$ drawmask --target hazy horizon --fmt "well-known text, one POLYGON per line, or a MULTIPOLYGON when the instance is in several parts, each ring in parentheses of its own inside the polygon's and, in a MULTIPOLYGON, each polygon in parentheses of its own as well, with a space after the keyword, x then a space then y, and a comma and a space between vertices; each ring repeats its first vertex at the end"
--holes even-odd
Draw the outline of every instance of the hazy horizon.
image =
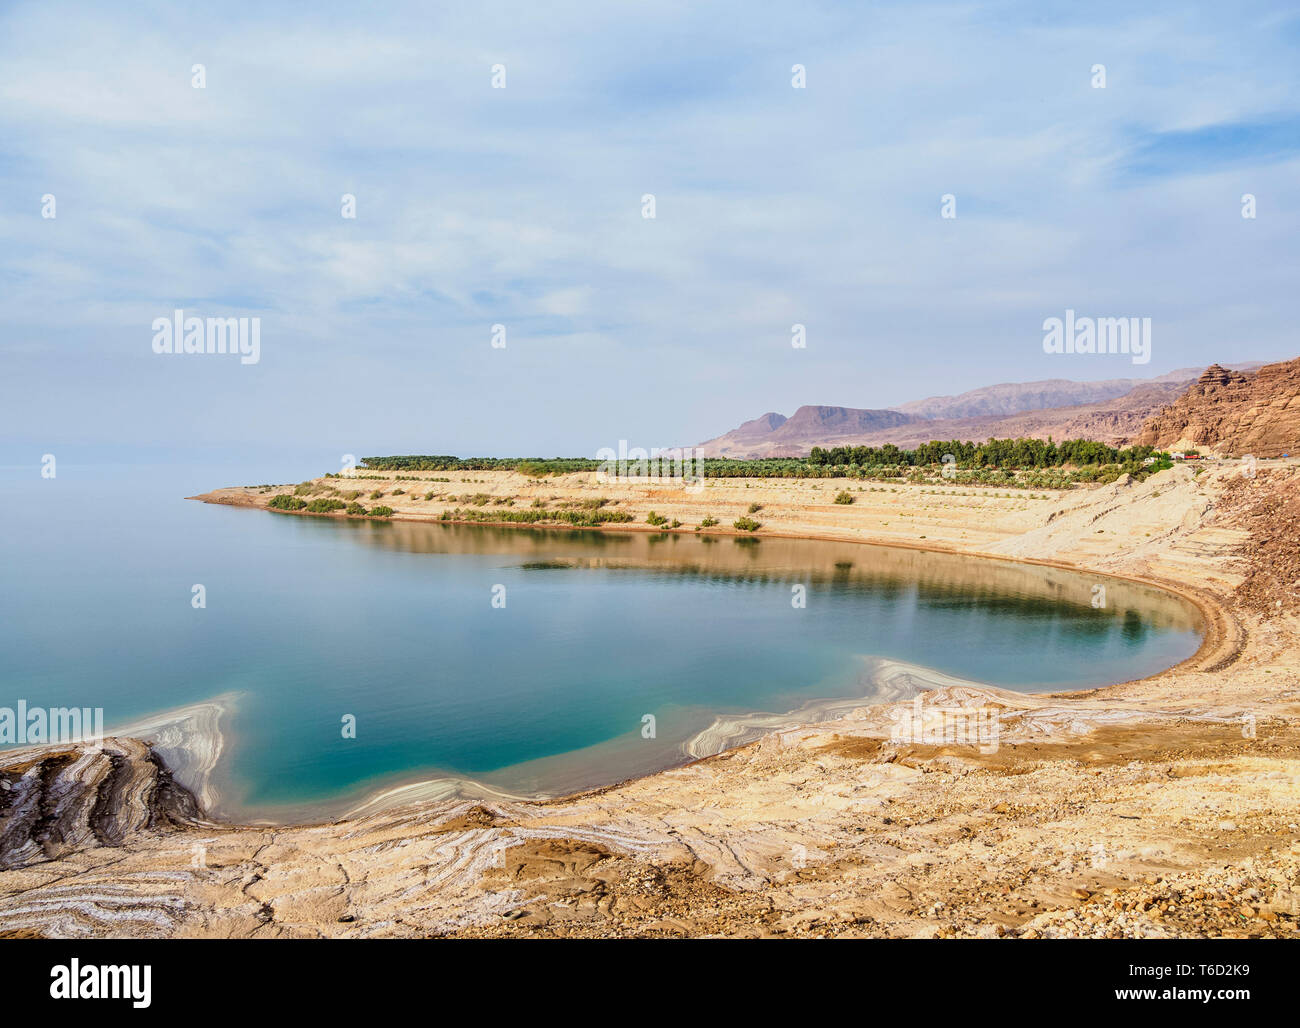
POLYGON ((290 15, 258 4, 180 12, 161 5, 106 13, 92 5, 15 3, 0 13, 0 177, 3 465, 35 468, 46 451, 66 461, 189 459, 253 465, 266 453, 311 473, 339 465, 342 454, 589 455, 622 439, 643 447, 697 444, 764 413, 815 404, 877 409, 1004 382, 1153 378, 1177 368, 1297 356, 1289 300, 1298 276, 1296 183, 1300 169, 1300 12, 1283 3, 1204 6, 969 4, 630 6, 612 10, 576 4, 429 12, 413 4, 372 12, 331 4, 290 15), (1044 353, 1043 320, 1066 312, 1153 320, 1152 357, 1044 353), (199 318, 260 318, 259 359, 153 352, 154 323, 179 309, 199 318), (806 326, 806 349, 790 345, 794 324, 806 326), (506 326, 506 347, 492 347, 492 325, 506 326))

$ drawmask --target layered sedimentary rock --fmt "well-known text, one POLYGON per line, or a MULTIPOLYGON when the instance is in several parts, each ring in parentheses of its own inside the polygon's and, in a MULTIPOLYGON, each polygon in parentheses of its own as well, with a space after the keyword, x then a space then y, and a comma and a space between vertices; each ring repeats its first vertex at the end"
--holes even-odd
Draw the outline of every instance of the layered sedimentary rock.
POLYGON ((1252 454, 1258 457, 1273 457, 1294 452, 1300 437, 1300 358, 1286 362, 1266 365, 1255 372, 1236 372, 1213 364, 1178 400, 1147 421, 1136 442, 1166 448, 1200 447, 1229 456, 1252 454))
POLYGON ((146 743, 135 739, 110 738, 99 747, 84 744, 57 746, 0 754, 0 872, 58 858, 90 846, 120 846, 139 831, 200 823, 199 808, 193 796, 175 781, 146 743))

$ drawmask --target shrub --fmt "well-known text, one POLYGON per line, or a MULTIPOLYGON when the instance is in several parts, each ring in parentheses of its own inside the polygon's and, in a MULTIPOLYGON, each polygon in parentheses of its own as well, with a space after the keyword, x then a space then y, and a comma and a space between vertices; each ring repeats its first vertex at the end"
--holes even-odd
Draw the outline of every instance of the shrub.
POLYGON ((347 504, 346 513, 353 516, 365 516, 367 512, 366 508, 362 505, 355 502, 347 504))
POLYGON ((374 490, 368 495, 371 500, 379 499, 383 496, 383 492, 379 490, 374 490))
POLYGON ((761 523, 747 517, 741 517, 733 523, 733 527, 738 530, 752 532, 761 527, 761 523))
POLYGON ((299 510, 307 506, 307 502, 290 495, 284 494, 277 494, 268 504, 269 508, 280 510, 295 511, 299 510))
POLYGON ((658 526, 667 523, 668 519, 655 513, 654 511, 650 511, 646 519, 647 523, 654 526, 658 526))
POLYGON ((719 523, 718 519, 710 516, 705 516, 700 523, 700 527, 711 527, 716 525, 719 523))
POLYGON ((319 498, 311 500, 306 506, 307 513, 330 513, 344 508, 345 504, 339 500, 331 498, 319 498))
POLYGON ((837 504, 843 504, 845 505, 854 503, 855 499, 847 490, 843 490, 835 496, 834 501, 837 504))
POLYGON ((762 508, 761 504, 755 503, 751 503, 748 509, 748 513, 751 514, 759 512, 762 508))
POLYGON ((368 516, 385 518, 390 517, 394 512, 391 507, 383 505, 379 505, 372 508, 368 516))

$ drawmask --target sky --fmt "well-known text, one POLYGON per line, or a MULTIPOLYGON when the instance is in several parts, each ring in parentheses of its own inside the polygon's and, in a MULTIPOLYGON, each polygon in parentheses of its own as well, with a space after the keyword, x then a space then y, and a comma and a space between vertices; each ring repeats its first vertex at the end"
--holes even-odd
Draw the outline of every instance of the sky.
POLYGON ((293 454, 314 474, 351 454, 592 455, 602 447, 691 445, 761 414, 813 403, 878 408, 1004 381, 1138 377, 1214 362, 1287 359, 1300 354, 1293 303, 1300 272, 1300 10, 1292 3, 655 3, 251 4, 4 4, 0 14, 0 465, 36 465, 45 451, 104 457, 293 454), (1152 318, 1152 361, 1136 367, 1126 355, 1044 354, 1043 321, 1065 313, 1152 318), (260 318, 260 358, 154 353, 154 319, 187 316, 260 318), (806 347, 791 346, 793 324, 805 326, 806 347), (1243 194, 1255 197, 1255 218, 1242 218, 1243 194), (343 195, 355 196, 355 218, 343 218, 343 195))

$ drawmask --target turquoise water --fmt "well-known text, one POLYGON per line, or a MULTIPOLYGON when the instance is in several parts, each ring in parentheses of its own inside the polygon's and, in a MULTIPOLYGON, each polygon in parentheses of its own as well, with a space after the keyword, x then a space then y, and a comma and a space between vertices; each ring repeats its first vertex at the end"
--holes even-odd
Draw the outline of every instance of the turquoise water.
POLYGON ((222 808, 245 815, 332 808, 395 782, 447 774, 471 776, 510 789, 545 791, 611 781, 680 761, 680 743, 721 713, 790 710, 810 700, 861 693, 866 656, 890 658, 1020 690, 1084 687, 1152 674, 1192 654, 1199 642, 1197 618, 1182 602, 1151 590, 1112 582, 1105 611, 1090 606, 1094 578, 1054 570, 849 544, 349 522, 270 514, 185 501, 184 492, 236 482, 125 470, 86 481, 68 468, 54 481, 4 479, 10 526, 0 537, 0 705, 99 706, 109 729, 146 714, 229 693, 240 697, 227 723, 222 808), (205 585, 207 608, 191 607, 191 586, 205 585), (791 606, 794 585, 807 587, 807 607, 791 606), (343 716, 356 717, 356 739, 342 738, 343 716), (657 738, 641 737, 646 714, 657 718, 657 738), (496 585, 505 586, 505 609, 491 605, 496 585))

